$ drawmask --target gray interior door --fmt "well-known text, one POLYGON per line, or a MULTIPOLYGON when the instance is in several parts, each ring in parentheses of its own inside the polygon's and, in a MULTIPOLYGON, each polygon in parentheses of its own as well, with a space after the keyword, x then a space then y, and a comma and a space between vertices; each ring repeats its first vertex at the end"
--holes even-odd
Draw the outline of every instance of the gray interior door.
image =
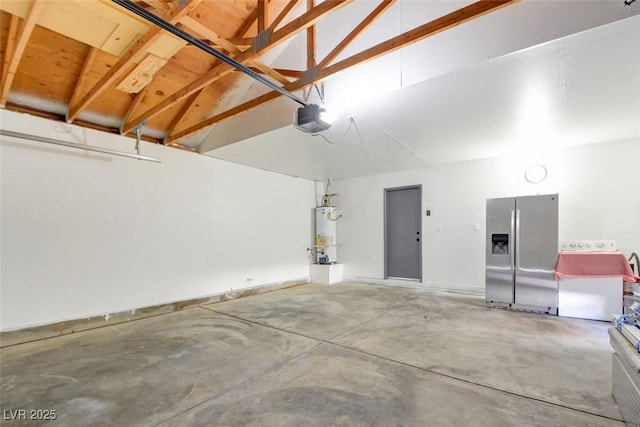
POLYGON ((390 189, 385 189, 385 277, 421 280, 421 247, 422 243, 421 222, 421 186, 416 186, 390 189))

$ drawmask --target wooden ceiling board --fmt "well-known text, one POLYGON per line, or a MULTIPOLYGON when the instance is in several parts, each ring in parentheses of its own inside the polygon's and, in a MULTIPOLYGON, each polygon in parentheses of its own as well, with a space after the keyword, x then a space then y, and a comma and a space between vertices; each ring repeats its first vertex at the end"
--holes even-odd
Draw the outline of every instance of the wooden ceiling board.
MULTIPOLYGON (((193 47, 187 47, 179 52, 156 74, 155 78, 148 87, 146 92, 143 97, 131 112, 129 116, 136 116, 145 112, 153 102, 163 99, 170 94, 172 90, 176 90, 183 85, 185 81, 191 81, 205 74, 218 61, 214 58, 198 49, 193 47)), ((166 129, 174 122, 175 117, 181 110, 186 101, 177 104, 148 122, 148 126, 158 129, 166 129)))
MULTIPOLYGON (((147 55, 149 50, 165 33, 162 29, 156 27, 151 29, 132 46, 115 66, 108 71, 101 79, 99 83, 95 86, 81 99, 76 103, 69 106, 66 116, 67 121, 73 121, 82 111, 103 94, 106 89, 115 83, 133 69, 133 67, 138 63, 147 55)), ((201 0, 192 0, 181 9, 172 13, 168 20, 171 23, 177 23, 181 17, 193 11, 199 4, 201 0)))
MULTIPOLYGON (((211 88, 210 91, 205 90, 203 94, 198 98, 195 104, 190 105, 188 109, 186 107, 190 101, 191 97, 186 98, 168 109, 160 113, 147 121, 145 128, 154 129, 160 129, 166 132, 171 126, 175 124, 175 132, 192 124, 200 121, 207 117, 207 113, 210 109, 211 104, 217 101, 215 94, 220 93, 211 88), (185 116, 185 108, 187 112, 185 116), (187 123, 186 126, 183 122, 187 123)), ((146 94, 145 97, 141 102, 149 102, 146 94)), ((141 108, 136 108, 139 112, 141 108)))
POLYGON ((177 114, 178 110, 176 106, 176 109, 166 111, 153 118, 149 119, 143 128, 143 135, 148 135, 154 131, 164 135, 173 118, 177 114))
MULTIPOLYGON (((122 112, 129 104, 129 94, 120 91, 113 87, 106 90, 103 97, 96 99, 93 103, 89 104, 87 111, 103 116, 112 117, 118 112, 122 112)), ((104 51, 98 50, 88 72, 79 89, 79 96, 82 97, 118 62, 119 58, 104 51)))
POLYGON ((90 7, 85 6, 95 5, 100 3, 89 1, 82 2, 78 1, 65 1, 54 4, 48 1, 45 7, 38 19, 38 24, 73 39, 81 41, 86 44, 101 48, 109 38, 121 24, 116 21, 106 18, 97 11, 90 7))
MULTIPOLYGON (((190 80, 198 79, 199 75, 187 72, 184 68, 179 66, 171 61, 157 73, 155 78, 148 87, 144 97, 132 113, 132 117, 136 117, 143 113, 156 104, 160 102, 182 87, 186 78, 190 80)), ((148 120, 149 126, 160 129, 166 129, 173 120, 173 116, 180 110, 178 104, 162 112, 148 120)))
POLYGON ((125 115, 131 101, 131 94, 121 91, 114 86, 107 88, 102 96, 93 101, 85 111, 88 113, 97 113, 99 116, 121 118, 125 115))
POLYGON ((29 2, 22 0, 3 0, 0 4, 0 9, 5 12, 24 18, 27 12, 29 6, 29 2))
POLYGON ((187 46, 179 52, 169 61, 165 67, 169 67, 167 71, 178 74, 182 77, 173 77, 182 80, 190 80, 195 76, 200 76, 206 74, 214 65, 220 63, 217 59, 206 53, 194 46, 187 46))
POLYGON ((181 50, 187 43, 181 39, 177 38, 177 37, 170 34, 164 34, 149 48, 148 52, 157 56, 164 59, 169 59, 181 50))
MULTIPOLYGON (((229 39, 230 38, 241 37, 245 34, 238 35, 238 31, 249 18, 254 20, 247 33, 250 37, 257 33, 257 23, 255 20, 257 8, 258 0, 242 0, 226 1, 204 0, 196 12, 190 16, 212 29, 222 37, 229 39)), ((269 16, 272 21, 284 9, 289 0, 271 0, 269 3, 269 16)))
POLYGON ((119 57, 123 56, 129 49, 143 34, 131 28, 124 26, 117 26, 114 30, 105 40, 102 44, 95 47, 119 57))
POLYGON ((229 38, 234 37, 240 26, 242 21, 249 15, 256 5, 256 0, 239 0, 237 1, 203 1, 195 12, 191 14, 192 17, 206 26, 214 30, 220 37, 229 38))
POLYGON ((94 47, 90 47, 89 51, 84 59, 83 67, 80 74, 77 79, 73 94, 72 95, 68 102, 69 106, 77 102, 77 100, 81 98, 83 92, 85 92, 88 90, 88 86, 86 84, 87 80, 91 73, 92 68, 98 53, 100 50, 94 47))
POLYGON ((120 90, 129 93, 138 93, 152 81, 155 73, 166 64, 167 60, 156 56, 152 54, 148 54, 122 81, 116 86, 120 90))
POLYGON ((198 103, 199 97, 204 91, 204 89, 193 94, 189 97, 178 103, 178 110, 169 124, 166 129, 165 136, 166 141, 174 131, 184 117, 193 106, 198 103))
MULTIPOLYGON (((115 9, 112 2, 105 0, 66 0, 64 1, 45 1, 44 7, 37 21, 38 25, 101 49, 118 56, 122 55, 135 39, 146 32, 152 25, 140 18, 121 9, 115 9)), ((30 2, 23 0, 1 0, 0 9, 24 18, 30 2)))
POLYGON ((221 82, 222 84, 208 86, 199 97, 197 101, 182 118, 174 130, 174 132, 179 132, 192 126, 204 120, 212 115, 218 109, 225 109, 230 106, 228 102, 225 98, 225 94, 234 89, 239 78, 239 74, 225 76, 221 82))
MULTIPOLYGON (((153 25, 144 19, 133 13, 123 8, 111 0, 73 0, 76 1, 81 1, 95 3, 92 7, 99 11, 99 13, 107 18, 120 23, 124 26, 131 28, 141 34, 147 32, 153 25)), ((152 13, 158 13, 158 10, 153 10, 152 13)))
MULTIPOLYGON (((207 92, 207 90, 203 90, 197 98, 196 101, 190 104, 187 110, 177 122, 171 132, 172 133, 179 132, 184 129, 189 127, 195 123, 197 123, 206 112, 208 103, 216 101, 207 92)), ((186 99, 190 101, 191 97, 186 99)), ((187 105, 185 102, 183 106, 187 105)))
MULTIPOLYGON (((188 83, 201 77, 219 61, 202 51, 191 49, 183 49, 158 72, 155 79, 151 82, 145 96, 132 113, 132 117, 136 117, 145 112, 150 108, 168 97, 188 83)), ((161 129, 167 129, 174 120, 175 116, 182 111, 184 100, 171 107, 148 120, 149 126, 161 129)), ((224 88, 219 91, 224 94, 224 88)))
POLYGON ((11 18, 11 14, 0 10, 0 53, 1 54, 3 61, 6 53, 7 40, 11 18))
POLYGON ((12 85, 12 92, 32 95, 47 101, 57 101, 66 103, 73 93, 76 81, 82 69, 84 58, 89 50, 89 46, 42 27, 36 25, 17 69, 15 78, 12 85))
POLYGON ((44 7, 44 2, 35 0, 29 3, 29 8, 25 17, 19 24, 17 17, 14 16, 11 23, 7 49, 7 56, 3 62, 2 83, 0 90, 0 106, 5 107, 17 69, 25 51, 30 38, 36 26, 37 19, 44 7))
POLYGON ((104 51, 98 50, 95 55, 95 58, 84 81, 82 82, 82 86, 79 91, 83 95, 99 81, 105 73, 106 73, 118 62, 119 58, 104 51))
MULTIPOLYGON (((120 24, 102 47, 98 46, 102 49, 121 57, 132 45, 135 41, 150 30, 154 25, 114 3, 110 0, 91 0, 91 3, 96 3, 99 7, 100 14, 120 24)), ((168 59, 183 47, 186 43, 173 35, 166 33, 150 48, 149 52, 164 59, 168 59)), ((152 12, 156 14, 161 13, 154 9, 152 12)))

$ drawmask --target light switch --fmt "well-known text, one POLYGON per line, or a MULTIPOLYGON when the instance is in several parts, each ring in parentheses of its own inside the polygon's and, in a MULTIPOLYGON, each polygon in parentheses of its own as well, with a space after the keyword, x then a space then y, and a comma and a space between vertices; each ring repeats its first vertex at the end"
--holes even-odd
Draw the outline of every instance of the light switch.
POLYGON ((474 223, 473 226, 473 230, 475 231, 479 231, 480 229, 480 227, 478 223, 474 223))
POLYGON ((436 231, 442 231, 442 226, 441 224, 437 224, 436 229, 436 231))

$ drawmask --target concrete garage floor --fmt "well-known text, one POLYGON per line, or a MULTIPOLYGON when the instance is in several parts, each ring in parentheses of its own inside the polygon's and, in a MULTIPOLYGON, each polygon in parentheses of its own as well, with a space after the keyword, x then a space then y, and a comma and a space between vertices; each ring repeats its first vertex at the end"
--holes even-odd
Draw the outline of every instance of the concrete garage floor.
POLYGON ((1 405, 4 426, 29 423, 7 420, 18 410, 56 410, 56 419, 41 425, 84 426, 88 425, 149 426, 219 425, 242 426, 549 426, 624 426, 611 394, 611 356, 606 323, 485 308, 483 298, 363 284, 341 283, 333 286, 310 284, 73 334, 1 349, 1 405))

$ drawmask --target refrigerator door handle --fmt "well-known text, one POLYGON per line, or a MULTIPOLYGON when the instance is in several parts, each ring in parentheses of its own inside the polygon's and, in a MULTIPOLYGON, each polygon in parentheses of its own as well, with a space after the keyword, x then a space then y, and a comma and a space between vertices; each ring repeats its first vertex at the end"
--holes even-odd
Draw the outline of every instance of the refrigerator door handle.
POLYGON ((520 209, 516 209, 515 224, 515 251, 518 255, 514 255, 515 259, 515 266, 516 272, 520 270, 519 256, 520 252, 520 209))
POLYGON ((510 262, 511 270, 513 270, 515 266, 515 255, 514 244, 513 240, 515 236, 515 212, 513 209, 511 212, 511 225, 510 223, 511 238, 512 242, 511 243, 511 249, 509 250, 510 256, 510 262))

